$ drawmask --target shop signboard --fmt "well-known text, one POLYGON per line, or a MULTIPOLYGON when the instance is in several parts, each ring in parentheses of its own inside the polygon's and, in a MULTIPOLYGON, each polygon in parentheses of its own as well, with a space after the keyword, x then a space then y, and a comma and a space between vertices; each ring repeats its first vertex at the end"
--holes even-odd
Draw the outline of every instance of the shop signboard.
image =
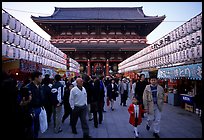
POLYGON ((185 94, 180 94, 182 102, 189 104, 193 104, 193 100, 194 96, 192 96, 185 94))
POLYGON ((161 78, 176 79, 181 78, 183 77, 192 79, 201 80, 202 78, 202 65, 200 62, 199 64, 195 64, 180 66, 168 68, 159 69, 158 72, 158 73, 157 77, 163 79, 161 78))

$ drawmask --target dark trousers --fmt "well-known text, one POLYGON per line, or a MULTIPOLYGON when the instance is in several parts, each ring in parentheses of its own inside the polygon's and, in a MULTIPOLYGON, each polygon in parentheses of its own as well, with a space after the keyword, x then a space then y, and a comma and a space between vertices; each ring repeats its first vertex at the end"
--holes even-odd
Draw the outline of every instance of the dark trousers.
POLYGON ((71 112, 72 114, 72 110, 70 106, 71 105, 64 104, 64 114, 62 118, 62 122, 64 122, 66 119, 66 117, 67 119, 70 114, 70 124, 72 121, 72 117, 71 112))
POLYGON ((44 107, 46 111, 47 115, 47 120, 48 124, 49 124, 51 120, 52 111, 53 107, 52 109, 52 104, 46 104, 44 107))
POLYGON ((123 94, 121 94, 121 104, 126 105, 126 103, 128 92, 125 90, 123 94))
POLYGON ((73 129, 76 130, 76 125, 78 120, 78 116, 80 118, 82 130, 84 135, 88 136, 89 134, 89 129, 86 117, 87 115, 87 109, 88 109, 86 105, 82 106, 79 106, 81 107, 75 106, 74 105, 74 109, 72 111, 72 125, 71 123, 72 127, 72 131, 73 129))
POLYGON ((40 126, 39 121, 39 115, 41 111, 41 109, 39 106, 38 108, 34 108, 34 138, 38 138, 38 134, 40 126))
POLYGON ((97 112, 99 115, 99 123, 102 123, 103 117, 103 110, 98 110, 100 111, 95 111, 93 112, 94 124, 96 126, 98 125, 98 121, 97 112))

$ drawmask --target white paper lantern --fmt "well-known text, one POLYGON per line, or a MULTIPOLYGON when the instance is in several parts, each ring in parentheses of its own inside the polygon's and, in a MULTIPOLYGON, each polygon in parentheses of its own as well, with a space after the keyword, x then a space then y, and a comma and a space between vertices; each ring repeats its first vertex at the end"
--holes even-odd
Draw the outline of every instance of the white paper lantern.
POLYGON ((188 34, 187 29, 187 24, 185 23, 182 25, 183 29, 183 36, 186 36, 188 34))
POLYGON ((195 31, 199 29, 197 26, 197 21, 196 17, 192 18, 191 21, 192 29, 195 31))
POLYGON ((183 51, 182 49, 179 53, 179 57, 178 61, 181 62, 183 62, 184 58, 183 51))
POLYGON ((191 47, 190 50, 189 54, 190 60, 196 59, 195 58, 195 51, 194 47, 191 47))
POLYGON ((177 28, 175 29, 176 33, 176 39, 180 39, 181 37, 179 32, 179 28, 177 28))
POLYGON ((37 53, 38 53, 38 45, 34 43, 34 52, 37 53))
POLYGON ((20 49, 20 59, 25 59, 25 50, 20 49))
POLYGON ((191 57, 191 48, 188 48, 184 51, 186 51, 186 57, 187 61, 190 61, 191 57))
POLYGON ((187 59, 187 54, 186 50, 184 50, 182 51, 183 55, 183 62, 185 62, 189 59, 187 59))
POLYGON ((30 53, 29 51, 29 61, 33 61, 33 53, 30 53))
POLYGON ((21 28, 21 22, 17 20, 16 21, 16 28, 14 29, 16 33, 20 32, 21 28))
POLYGON ((10 20, 9 22, 10 18, 10 17, 8 13, 2 13, 2 25, 5 26, 9 25, 9 24, 10 20))
POLYGON ((8 51, 6 56, 10 58, 14 58, 14 48, 16 47, 11 46, 9 48, 8 46, 8 51))
POLYGON ((196 18, 197 22, 196 20, 197 26, 200 30, 202 27, 202 14, 203 13, 199 14, 196 18))
POLYGON ((190 35, 193 31, 192 26, 191 24, 191 21, 187 21, 189 22, 186 22, 187 26, 187 31, 190 35))
POLYGON ((185 49, 187 48, 187 39, 188 38, 184 37, 182 39, 182 48, 185 49))
POLYGON ((196 47, 195 55, 196 53, 195 57, 198 58, 202 58, 202 45, 196 45, 195 49, 196 47))
POLYGON ((25 60, 29 60, 29 52, 25 51, 25 60))
POLYGON ((41 38, 38 34, 37 39, 37 44, 41 46, 41 38))
POLYGON ((47 50, 49 47, 49 42, 43 39, 43 48, 44 46, 47 50))
POLYGON ((34 43, 30 41, 30 46, 29 50, 32 51, 34 51, 34 46, 35 44, 34 43))
POLYGON ((36 62, 37 60, 37 55, 35 54, 33 54, 33 62, 36 62))
POLYGON ((9 21, 9 27, 12 31, 13 30, 16 28, 16 22, 17 20, 15 18, 11 17, 9 21))
POLYGON ((8 48, 7 44, 2 44, 2 56, 6 56, 8 52, 8 48))
POLYGON ((29 38, 31 34, 31 30, 30 29, 26 27, 26 32, 25 37, 28 38, 29 38))
POLYGON ((191 45, 193 48, 196 44, 196 40, 197 36, 196 32, 195 32, 191 34, 191 45))
POLYGON ((182 25, 178 27, 178 29, 179 37, 183 37, 183 29, 182 25))
POLYGON ((172 42, 173 52, 173 53, 176 52, 177 48, 176 46, 176 42, 172 42))
POLYGON ((200 45, 196 46, 200 48, 199 49, 197 47, 197 50, 199 50, 200 54, 199 55, 200 58, 202 58, 202 45, 200 45))
POLYGON ((39 47, 36 43, 37 46, 36 47, 37 49, 36 50, 39 55, 40 53, 40 45, 39 47))
POLYGON ((25 48, 26 43, 24 42, 26 42, 25 38, 21 37, 20 38, 20 46, 21 48, 25 48))
POLYGON ((38 36, 35 32, 34 34, 34 41, 37 45, 38 40, 38 36))
POLYGON ((2 29, 2 42, 7 42, 9 38, 9 31, 6 29, 2 29))
POLYGON ((179 39, 179 50, 180 52, 183 48, 183 43, 182 39, 179 39))
POLYGON ((22 36, 25 36, 26 34, 26 26, 22 24, 21 23, 21 28, 20 32, 22 36))
POLYGON ((8 42, 11 44, 14 43, 15 35, 15 33, 11 32, 9 32, 9 38, 8 42))
POLYGON ((174 59, 173 63, 177 63, 178 61, 178 52, 177 52, 175 53, 174 54, 174 59))
MULTIPOLYGON (((27 51, 30 47, 29 48, 30 43, 29 40, 28 40, 24 38, 25 40, 25 46, 24 46, 27 51)), ((30 51, 30 50, 29 49, 29 51, 30 51)))
POLYGON ((199 31, 196 31, 196 36, 195 43, 199 45, 202 44, 202 34, 201 30, 197 30, 199 31))
POLYGON ((30 40, 34 43, 35 34, 32 30, 30 33, 30 40))
POLYGON ((191 46, 191 34, 190 34, 186 36, 187 46, 187 48, 190 48, 191 46))
POLYGON ((20 45, 20 36, 17 34, 16 33, 14 39, 14 43, 16 46, 20 45))
POLYGON ((15 59, 19 59, 20 57, 20 49, 18 48, 14 48, 14 57, 15 59))

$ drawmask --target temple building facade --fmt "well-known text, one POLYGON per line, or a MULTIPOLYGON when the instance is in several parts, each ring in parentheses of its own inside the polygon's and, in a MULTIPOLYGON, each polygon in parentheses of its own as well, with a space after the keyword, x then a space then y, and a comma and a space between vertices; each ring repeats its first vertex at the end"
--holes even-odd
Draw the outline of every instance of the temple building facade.
POLYGON ((36 17, 31 16, 32 20, 40 27, 51 36, 50 42, 56 47, 65 53, 71 58, 76 60, 80 65, 80 72, 85 73, 89 75, 105 75, 114 74, 118 72, 118 64, 127 58, 138 52, 144 48, 148 46, 146 37, 165 19, 165 15, 161 16, 146 16, 143 11, 142 7, 138 7, 128 8, 124 7, 84 8, 63 8, 55 7, 54 13, 50 16, 41 17, 43 16, 36 17))

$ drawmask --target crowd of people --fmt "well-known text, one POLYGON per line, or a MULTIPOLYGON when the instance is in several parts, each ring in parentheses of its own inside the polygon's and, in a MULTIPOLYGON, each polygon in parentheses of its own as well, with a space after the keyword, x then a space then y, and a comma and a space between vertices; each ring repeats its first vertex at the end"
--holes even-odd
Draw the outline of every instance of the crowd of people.
POLYGON ((85 74, 79 76, 63 78, 59 75, 55 75, 53 80, 48 74, 43 77, 41 72, 36 71, 31 74, 31 77, 27 79, 21 84, 4 72, 3 75, 4 75, 2 85, 9 92, 10 96, 13 95, 10 99, 11 110, 15 118, 12 123, 16 124, 14 129, 17 131, 18 137, 25 138, 38 138, 40 124, 39 123, 39 115, 41 111, 41 107, 45 108, 47 115, 47 119, 48 127, 50 127, 51 120, 53 119, 54 125, 53 132, 58 133, 62 132, 62 125, 69 116, 69 122, 73 134, 77 134, 76 123, 77 125, 78 118, 80 118, 84 138, 90 138, 89 127, 87 121, 92 121, 95 128, 99 128, 98 124, 102 124, 104 119, 103 114, 106 112, 105 105, 110 106, 111 111, 115 111, 114 103, 119 96, 120 98, 120 106, 128 107, 126 102, 128 98, 132 99, 132 103, 127 110, 130 114, 130 124, 134 125, 135 136, 138 138, 139 134, 136 127, 140 124, 145 113, 148 113, 146 129, 149 130, 153 123, 154 135, 157 139, 160 130, 159 125, 161 118, 161 114, 164 92, 163 88, 157 84, 157 77, 150 77, 150 83, 145 79, 145 75, 141 74, 139 80, 131 79, 124 77, 120 78, 99 76, 89 76, 85 74), (105 104, 105 102, 109 102, 111 104, 105 104))

